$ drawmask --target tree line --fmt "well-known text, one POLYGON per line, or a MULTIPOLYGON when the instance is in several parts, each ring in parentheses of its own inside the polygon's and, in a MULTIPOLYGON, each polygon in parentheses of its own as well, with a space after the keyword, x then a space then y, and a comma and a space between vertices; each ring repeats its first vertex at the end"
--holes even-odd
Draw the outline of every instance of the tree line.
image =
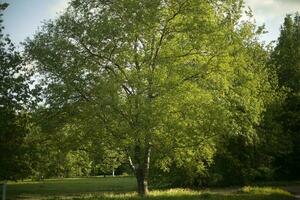
MULTIPOLYGON (((3 35, 3 26, 0 30, 1 96, 0 139, 0 176, 2 180, 19 180, 25 178, 41 178, 97 175, 115 172, 131 174, 137 178, 137 192, 144 197, 148 191, 148 183, 163 186, 197 186, 246 184, 257 181, 299 179, 300 174, 299 119, 300 100, 299 96, 300 82, 300 17, 297 13, 285 17, 278 40, 274 45, 266 45, 258 39, 264 32, 264 27, 254 24, 251 10, 246 10, 242 0, 215 1, 179 0, 121 0, 117 1, 95 0, 72 0, 65 12, 55 19, 45 23, 32 39, 26 39, 23 44, 24 51, 17 52, 8 36, 3 35)), ((1 14, 9 4, 1 4, 1 14)))

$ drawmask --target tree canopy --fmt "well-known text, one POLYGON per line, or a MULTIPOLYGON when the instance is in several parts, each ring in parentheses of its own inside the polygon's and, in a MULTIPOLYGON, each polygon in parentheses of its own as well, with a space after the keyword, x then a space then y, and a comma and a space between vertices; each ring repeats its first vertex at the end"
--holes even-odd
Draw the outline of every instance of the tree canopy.
POLYGON ((62 111, 66 114, 69 123, 74 123, 88 135, 95 135, 102 140, 104 145, 113 146, 125 153, 137 179, 139 192, 142 196, 147 193, 147 185, 151 153, 156 156, 157 165, 166 170, 174 163, 179 166, 196 162, 198 171, 204 170, 210 163, 215 151, 216 137, 222 135, 239 134, 251 137, 255 134, 255 126, 259 124, 267 101, 263 97, 268 95, 271 88, 264 62, 267 54, 257 40, 260 29, 248 21, 241 22, 243 2, 238 0, 230 1, 197 1, 193 0, 177 1, 144 1, 140 0, 124 1, 87 1, 73 0, 66 12, 56 20, 46 23, 41 31, 31 40, 27 41, 26 52, 33 65, 43 77, 45 100, 45 107, 62 111))
POLYGON ((29 86, 25 75, 22 70, 22 60, 20 54, 14 50, 15 48, 8 36, 3 34, 2 18, 3 12, 9 4, 2 4, 1 2, 0 7, 0 114, 0 163, 1 167, 0 172, 0 180, 13 180, 18 179, 27 175, 28 170, 24 164, 25 161, 23 156, 25 149, 23 143, 26 133, 28 133, 26 115, 23 111, 29 97, 29 86))
POLYGON ((299 60, 300 52, 299 48, 300 46, 300 17, 298 12, 294 15, 287 15, 281 28, 281 33, 275 48, 271 55, 270 66, 277 72, 279 85, 286 90, 286 96, 283 103, 281 105, 281 111, 274 120, 281 128, 282 133, 285 135, 285 141, 289 144, 285 147, 288 147, 286 151, 276 156, 276 166, 278 173, 277 173, 280 178, 291 179, 296 179, 300 177, 299 169, 300 165, 300 150, 299 145, 300 139, 299 135, 300 97, 300 84, 299 80, 300 76, 300 64, 299 60))

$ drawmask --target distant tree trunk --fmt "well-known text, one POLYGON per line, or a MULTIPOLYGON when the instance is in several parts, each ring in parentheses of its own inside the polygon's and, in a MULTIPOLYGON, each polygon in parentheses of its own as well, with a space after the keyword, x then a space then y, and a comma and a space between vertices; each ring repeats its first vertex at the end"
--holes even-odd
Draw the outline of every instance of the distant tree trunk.
POLYGON ((137 183, 137 191, 139 195, 143 197, 147 195, 148 193, 148 184, 149 170, 151 151, 151 147, 147 147, 144 152, 144 155, 142 155, 141 149, 137 146, 135 150, 135 159, 137 162, 138 163, 134 164, 133 163, 130 157, 129 156, 129 161, 130 165, 132 168, 136 177, 137 183))
POLYGON ((5 180, 3 181, 2 192, 2 200, 6 200, 6 195, 7 181, 5 180))
POLYGON ((112 174, 113 178, 115 175, 115 170, 116 169, 112 168, 112 174))

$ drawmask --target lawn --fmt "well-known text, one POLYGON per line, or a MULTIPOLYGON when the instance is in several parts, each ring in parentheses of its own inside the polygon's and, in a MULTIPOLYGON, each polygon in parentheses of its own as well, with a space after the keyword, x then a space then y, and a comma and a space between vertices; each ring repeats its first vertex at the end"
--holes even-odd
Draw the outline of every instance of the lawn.
MULTIPOLYGON (((16 183, 10 182, 8 186, 8 199, 26 199, 30 200, 37 199, 74 199, 78 200, 82 199, 93 200, 103 199, 110 200, 129 200, 140 199, 134 191, 136 186, 135 179, 132 177, 109 177, 105 178, 101 177, 93 178, 60 179, 52 179, 39 182, 25 181, 16 183)), ((291 194, 281 189, 268 187, 244 187, 240 189, 204 190, 174 189, 162 190, 152 190, 147 199, 160 200, 166 199, 183 200, 264 200, 289 200, 293 199, 291 194)))
POLYGON ((101 177, 95 177, 93 178, 78 178, 56 179, 48 179, 43 181, 37 182, 28 181, 18 182, 9 182, 7 189, 7 194, 9 198, 13 199, 17 197, 25 199, 32 198, 39 199, 43 197, 56 196, 76 196, 81 195, 96 194, 106 192, 113 192, 117 193, 126 192, 134 192, 136 185, 134 177, 109 177, 105 178, 101 177))

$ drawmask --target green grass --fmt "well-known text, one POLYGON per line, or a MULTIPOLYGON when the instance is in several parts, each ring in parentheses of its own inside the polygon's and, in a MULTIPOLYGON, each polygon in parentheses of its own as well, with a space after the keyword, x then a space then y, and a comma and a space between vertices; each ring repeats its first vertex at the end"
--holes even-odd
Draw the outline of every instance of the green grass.
MULTIPOLYGON (((50 199, 54 200, 61 199, 68 199, 79 200, 83 199, 90 200, 133 200, 142 199, 134 192, 136 185, 134 177, 112 177, 102 178, 96 178, 61 179, 52 179, 39 182, 25 181, 16 183, 10 182, 8 185, 8 199, 50 199)), ((281 189, 268 187, 244 187, 238 190, 227 189, 215 190, 199 190, 179 189, 157 190, 152 190, 146 199, 151 200, 198 200, 292 200, 293 198, 291 194, 281 189)))
MULTIPOLYGON (((292 200, 293 196, 284 190, 276 189, 273 190, 269 188, 263 192, 256 193, 252 191, 250 192, 245 192, 241 191, 237 192, 224 192, 224 193, 204 191, 199 191, 184 189, 174 189, 159 191, 151 191, 147 199, 150 200, 292 200)), ((129 194, 123 194, 119 195, 113 194, 104 194, 100 197, 92 197, 87 200, 96 200, 100 199, 109 200, 135 200, 142 199, 133 193, 129 194)))
POLYGON ((27 181, 19 182, 11 182, 8 184, 7 191, 8 198, 13 199, 17 197, 22 199, 29 198, 41 199, 40 198, 52 196, 73 196, 93 194, 101 193, 106 192, 130 192, 135 191, 136 185, 134 177, 109 177, 105 178, 101 177, 95 177, 93 178, 79 178, 57 179, 50 179, 38 182, 27 181))

